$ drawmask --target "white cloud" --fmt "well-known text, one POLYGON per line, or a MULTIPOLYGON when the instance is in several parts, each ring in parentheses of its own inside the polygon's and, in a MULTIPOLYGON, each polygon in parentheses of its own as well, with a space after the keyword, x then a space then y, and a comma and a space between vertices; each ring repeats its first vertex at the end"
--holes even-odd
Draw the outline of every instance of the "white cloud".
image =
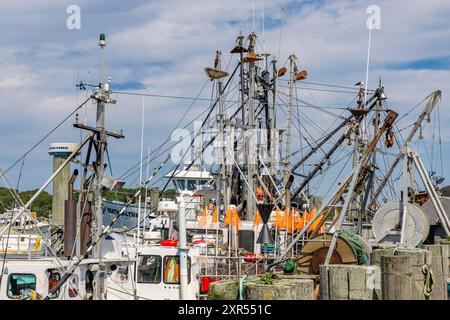
MULTIPOLYGON (((2 150, 8 150, 8 157, 0 157, 0 166, 6 167, 35 141, 74 108, 76 100, 77 67, 81 78, 85 80, 90 69, 90 83, 97 83, 98 54, 97 37, 100 32, 107 33, 106 61, 106 75, 112 77, 113 84, 139 80, 146 88, 147 92, 172 95, 195 96, 206 79, 203 68, 212 64, 216 49, 221 49, 227 63, 237 34, 252 27, 252 14, 251 1, 177 1, 142 1, 130 3, 119 1, 98 2, 78 1, 82 11, 82 29, 69 31, 65 28, 66 8, 71 1, 42 1, 38 3, 21 1, 1 1, 0 36, 8 41, 0 43, 0 94, 6 115, 0 119, 0 127, 2 150), (33 139, 23 134, 12 135, 10 131, 12 122, 19 124, 21 129, 31 133, 33 139)), ((309 81, 350 85, 364 79, 367 48, 366 8, 372 1, 255 1, 256 28, 261 39, 263 5, 266 22, 265 41, 267 51, 278 56, 280 33, 278 25, 281 7, 286 7, 281 40, 281 57, 277 57, 281 66, 293 51, 301 61, 301 67, 309 71, 309 81)), ((442 89, 444 94, 442 106, 448 101, 446 94, 450 85, 450 72, 446 70, 390 70, 388 65, 427 58, 448 56, 450 31, 447 22, 450 6, 449 1, 439 0, 433 2, 379 1, 382 17, 382 30, 374 31, 369 84, 373 88, 381 74, 391 106, 401 113, 418 102, 435 89, 442 89)), ((111 142, 111 152, 115 157, 115 171, 122 172, 138 159, 141 98, 119 95, 117 104, 108 116, 108 123, 124 129, 127 140, 111 142)), ((146 98, 146 143, 156 146, 163 137, 164 139, 191 101, 155 98, 146 98)), ((347 106, 353 95, 301 90, 298 97, 319 105, 339 107, 347 106)), ((70 123, 53 135, 50 140, 79 139, 79 131, 71 129, 70 123)), ((44 179, 43 170, 30 170, 24 178, 28 187, 35 187, 44 179)), ((37 158, 36 168, 49 168, 44 146, 30 156, 37 158)), ((308 109, 308 115, 320 123, 328 123, 329 117, 308 109)), ((189 116, 193 118, 209 105, 202 101, 189 116)), ((442 111, 442 125, 448 127, 450 120, 442 111)), ((211 89, 207 89, 202 96, 209 97, 211 89)), ((85 95, 81 91, 79 101, 85 95)))

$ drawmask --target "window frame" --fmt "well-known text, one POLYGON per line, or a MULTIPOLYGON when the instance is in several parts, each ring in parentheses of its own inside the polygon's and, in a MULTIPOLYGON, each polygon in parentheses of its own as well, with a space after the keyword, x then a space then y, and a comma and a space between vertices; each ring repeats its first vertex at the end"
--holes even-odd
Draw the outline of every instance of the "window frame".
POLYGON ((186 183, 186 186, 187 190, 191 191, 195 191, 198 186, 198 180, 196 179, 188 179, 186 183), (193 182, 193 186, 192 184, 193 182))
POLYGON ((124 265, 126 266, 120 265, 118 265, 117 269, 115 270, 116 274, 117 277, 117 275, 121 278, 117 281, 124 283, 128 281, 130 276, 130 269, 129 265, 124 265), (125 276, 125 279, 122 279, 122 275, 125 276), (125 272, 121 271, 123 270, 127 271, 125 272))
POLYGON ((37 281, 37 277, 35 274, 31 273, 13 273, 9 275, 8 278, 6 289, 7 298, 16 300, 17 299, 20 297, 20 294, 16 296, 12 296, 9 294, 10 290, 11 278, 16 275, 23 276, 33 276, 35 281, 34 286, 36 287, 32 290, 36 291, 37 281))
MULTIPOLYGON (((165 275, 165 270, 167 266, 166 261, 166 260, 174 258, 172 257, 178 258, 178 264, 180 264, 180 255, 165 255, 163 261, 163 269, 164 271, 162 276, 164 284, 171 285, 180 285, 180 277, 178 282, 166 282, 165 275)), ((188 256, 187 258, 188 270, 188 284, 192 283, 191 282, 191 257, 188 256)))
POLYGON ((175 180, 177 181, 177 189, 180 190, 185 190, 186 186, 186 181, 183 179, 179 179, 175 180))
POLYGON ((48 294, 50 299, 56 299, 60 297, 61 289, 61 288, 57 290, 58 291, 54 293, 54 296, 50 296, 49 294, 51 289, 49 288, 50 282, 49 284, 50 279, 49 277, 54 274, 58 275, 59 279, 57 280, 58 282, 61 280, 62 276, 60 272, 53 269, 48 269, 50 270, 46 270, 49 272, 49 276, 45 277, 47 278, 48 286, 48 294))
POLYGON ((137 257, 139 257, 138 264, 136 279, 136 282, 142 284, 157 284, 161 283, 163 275, 162 274, 163 259, 162 259, 161 255, 155 254, 142 254, 137 257), (144 281, 140 281, 139 278, 139 274, 142 274, 141 270, 140 272, 141 260, 141 256, 142 258, 147 257, 156 257, 158 258, 160 263, 159 274, 159 280, 158 282, 154 281, 150 282, 144 281))

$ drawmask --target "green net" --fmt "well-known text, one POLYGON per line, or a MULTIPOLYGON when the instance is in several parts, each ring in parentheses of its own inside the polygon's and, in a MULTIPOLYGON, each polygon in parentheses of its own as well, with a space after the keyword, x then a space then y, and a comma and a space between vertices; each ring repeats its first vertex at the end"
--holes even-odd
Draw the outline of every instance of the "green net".
POLYGON ((364 265, 368 265, 370 257, 368 252, 365 251, 361 245, 360 242, 359 238, 353 233, 346 231, 341 230, 340 232, 339 230, 339 236, 348 242, 352 247, 354 249, 358 259, 358 263, 364 265))

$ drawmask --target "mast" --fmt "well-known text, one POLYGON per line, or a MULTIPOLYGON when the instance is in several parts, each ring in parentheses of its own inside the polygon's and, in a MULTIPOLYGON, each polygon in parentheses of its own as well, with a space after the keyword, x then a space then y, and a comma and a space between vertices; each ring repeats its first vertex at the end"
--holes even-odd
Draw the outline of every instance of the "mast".
MULTIPOLYGON (((296 57, 293 53, 289 57, 289 89, 288 100, 287 123, 286 131, 285 148, 285 154, 284 165, 285 169, 284 172, 285 182, 285 186, 290 186, 289 181, 290 176, 291 176, 289 168, 290 164, 290 156, 292 120, 293 98, 293 94, 295 77, 296 69, 296 57)), ((290 213, 291 201, 291 194, 289 188, 286 188, 285 193, 285 206, 290 213)))
MULTIPOLYGON (((219 109, 218 114, 219 130, 219 134, 221 146, 221 175, 223 190, 223 200, 224 208, 227 208, 229 204, 229 196, 227 178, 228 180, 228 175, 226 163, 225 159, 226 153, 225 130, 225 116, 223 96, 223 84, 222 77, 217 79, 218 85, 218 93, 219 109)), ((221 50, 216 52, 215 68, 221 71, 221 50)))
POLYGON ((246 138, 245 136, 246 144, 247 176, 248 185, 246 194, 247 204, 247 215, 246 219, 251 220, 256 212, 256 203, 253 195, 256 188, 255 186, 254 179, 256 175, 256 150, 253 144, 255 132, 254 132, 256 120, 255 117, 255 93, 256 89, 255 76, 255 61, 262 59, 256 57, 255 51, 256 35, 253 31, 248 37, 249 43, 248 51, 249 53, 247 60, 249 63, 249 72, 248 83, 249 87, 248 106, 248 122, 246 128, 246 138))
POLYGON ((270 121, 270 140, 268 143, 271 145, 268 149, 269 154, 271 157, 274 156, 273 151, 274 147, 273 146, 277 144, 274 141, 275 132, 276 124, 276 92, 277 88, 276 84, 278 75, 277 73, 277 69, 276 65, 277 61, 275 58, 271 61, 272 67, 273 78, 272 93, 272 106, 271 111, 272 113, 270 121))
MULTIPOLYGON (((100 65, 100 71, 99 96, 97 100, 97 109, 96 126, 98 130, 98 148, 95 166, 96 172, 96 176, 94 188, 94 205, 96 224, 96 228, 94 228, 94 238, 101 236, 103 221, 103 195, 102 180, 104 172, 104 154, 106 146, 105 117, 105 103, 104 99, 106 96, 103 74, 104 54, 104 48, 106 45, 105 34, 100 34, 99 44, 101 56, 100 65)), ((105 275, 104 272, 104 266, 102 259, 101 243, 94 249, 94 257, 99 259, 99 269, 94 278, 94 283, 97 283, 94 287, 94 297, 102 301, 102 294, 104 290, 105 275)))
POLYGON ((289 170, 291 138, 292 117, 293 101, 293 95, 295 76, 296 62, 295 64, 296 57, 293 53, 289 57, 290 64, 289 81, 288 107, 287 116, 286 142, 285 143, 285 168, 287 172, 289 170))
MULTIPOLYGON (((92 127, 78 122, 74 124, 74 127, 90 131, 94 133, 94 135, 90 142, 88 151, 86 155, 87 165, 93 148, 96 152, 96 157, 93 163, 93 175, 94 173, 93 186, 94 218, 95 224, 92 230, 92 238, 97 244, 92 251, 92 258, 99 260, 98 270, 94 274, 94 290, 93 295, 94 299, 103 300, 105 289, 105 265, 102 261, 101 240, 103 232, 103 196, 106 188, 112 189, 115 187, 120 187, 112 177, 105 177, 104 174, 106 166, 104 159, 107 146, 107 137, 111 136, 115 138, 125 138, 122 134, 112 132, 105 130, 105 105, 109 103, 113 104, 117 103, 114 99, 110 98, 110 87, 109 83, 104 83, 104 48, 106 44, 105 34, 100 34, 99 40, 100 54, 100 81, 91 98, 97 101, 96 116, 96 126, 92 127)), ((89 194, 85 193, 85 200, 88 201, 89 194)), ((83 180, 82 186, 87 181, 83 180)), ((82 179, 86 179, 84 173, 82 179)), ((86 212, 80 212, 81 215, 86 212)))

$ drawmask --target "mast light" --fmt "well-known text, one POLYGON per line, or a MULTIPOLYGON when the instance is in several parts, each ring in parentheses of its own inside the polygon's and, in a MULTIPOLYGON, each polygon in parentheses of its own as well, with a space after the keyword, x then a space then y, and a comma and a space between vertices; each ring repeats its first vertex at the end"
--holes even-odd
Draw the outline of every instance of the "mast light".
POLYGON ((106 46, 106 38, 105 34, 101 33, 99 37, 99 46, 103 47, 106 46))

